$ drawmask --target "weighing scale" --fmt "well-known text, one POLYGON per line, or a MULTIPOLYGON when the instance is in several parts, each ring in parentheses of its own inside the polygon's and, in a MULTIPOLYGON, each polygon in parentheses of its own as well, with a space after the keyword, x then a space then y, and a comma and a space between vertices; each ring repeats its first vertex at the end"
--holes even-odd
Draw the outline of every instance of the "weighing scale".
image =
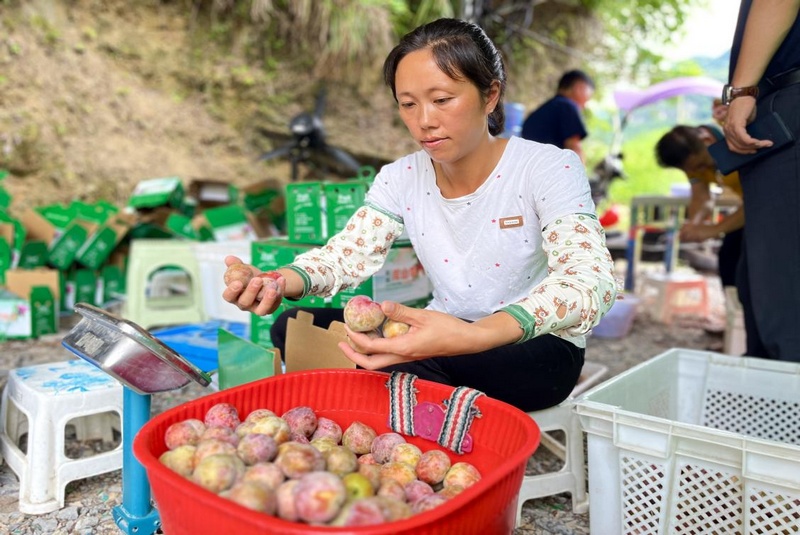
POLYGON ((61 342, 72 353, 93 364, 119 381, 123 386, 123 431, 122 504, 113 508, 112 513, 116 524, 125 534, 152 535, 160 529, 160 518, 157 510, 152 506, 150 487, 145 469, 135 458, 132 451, 133 438, 151 416, 151 394, 179 389, 194 381, 205 387, 211 383, 211 377, 175 352, 138 325, 89 304, 77 303, 73 309, 83 317, 61 342))

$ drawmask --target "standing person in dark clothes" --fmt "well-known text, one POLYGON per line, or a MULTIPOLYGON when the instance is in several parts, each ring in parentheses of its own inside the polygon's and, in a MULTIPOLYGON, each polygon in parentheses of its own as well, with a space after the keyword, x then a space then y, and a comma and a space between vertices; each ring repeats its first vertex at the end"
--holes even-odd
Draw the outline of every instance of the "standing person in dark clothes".
POLYGON ((747 154, 771 145, 772 141, 755 139, 747 133, 746 126, 757 117, 776 112, 794 135, 795 141, 757 161, 739 169, 747 220, 743 249, 744 258, 740 280, 746 281, 746 292, 740 292, 741 301, 750 300, 759 334, 769 358, 800 362, 800 140, 800 0, 742 0, 731 52, 729 80, 723 91, 723 101, 729 106, 724 128, 726 141, 731 151, 747 154))
MULTIPOLYGON (((433 298, 424 310, 385 300, 380 306, 387 317, 410 325, 408 333, 391 338, 375 338, 347 329, 348 336, 359 351, 342 341, 338 347, 358 366, 371 370, 400 371, 451 386, 468 386, 529 412, 556 405, 568 397, 580 376, 588 333, 613 305, 616 293, 613 265, 597 215, 583 165, 573 152, 515 137, 499 138, 504 129, 503 99, 506 81, 502 57, 480 26, 456 19, 439 19, 408 33, 386 58, 383 76, 396 101, 398 114, 421 149, 381 168, 369 190, 364 205, 356 210, 346 226, 323 246, 297 256, 290 265, 279 268, 278 292, 270 287, 259 301, 264 279, 255 276, 247 285, 233 281, 223 293, 224 300, 260 315, 275 313, 283 298, 298 298, 308 295, 329 296, 362 283, 381 268, 394 241, 405 231, 433 286, 433 298)), ((280 347, 291 310, 280 315, 271 329, 273 343, 280 347)), ((343 309, 319 309, 326 322, 343 319, 343 309)), ((230 255, 224 260, 228 266, 240 260, 230 255)))
POLYGON ((588 134, 581 114, 586 104, 594 94, 594 82, 586 73, 580 70, 572 70, 563 74, 558 84, 556 95, 543 104, 529 115, 523 123, 521 134, 522 138, 543 143, 551 144, 563 149, 571 150, 577 154, 585 164, 581 142, 588 134))

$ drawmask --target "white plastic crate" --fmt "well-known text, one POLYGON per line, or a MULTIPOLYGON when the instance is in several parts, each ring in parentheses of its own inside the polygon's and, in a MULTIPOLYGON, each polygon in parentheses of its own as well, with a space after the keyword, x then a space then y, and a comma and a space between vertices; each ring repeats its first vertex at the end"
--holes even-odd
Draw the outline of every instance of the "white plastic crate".
POLYGON ((589 390, 576 400, 576 410, 587 435, 590 508, 590 533, 652 535, 695 534, 756 535, 800 533, 800 377, 800 364, 673 348, 589 390))
POLYGON ((249 324, 251 313, 239 309, 234 305, 226 302, 222 297, 222 293, 225 289, 224 276, 226 269, 224 258, 229 255, 238 256, 244 263, 250 263, 252 255, 251 248, 253 243, 248 240, 235 240, 223 242, 198 242, 192 245, 192 249, 198 261, 200 267, 203 301, 206 314, 211 319, 249 324))

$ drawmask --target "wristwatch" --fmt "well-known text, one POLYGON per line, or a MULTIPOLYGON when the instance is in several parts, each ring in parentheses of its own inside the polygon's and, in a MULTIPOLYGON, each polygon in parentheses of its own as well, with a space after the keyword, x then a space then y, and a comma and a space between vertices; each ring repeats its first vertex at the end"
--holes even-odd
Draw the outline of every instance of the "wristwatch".
POLYGON ((722 93, 722 105, 728 105, 736 98, 744 96, 750 96, 756 98, 758 97, 759 91, 758 86, 737 87, 733 87, 729 84, 725 84, 722 93))

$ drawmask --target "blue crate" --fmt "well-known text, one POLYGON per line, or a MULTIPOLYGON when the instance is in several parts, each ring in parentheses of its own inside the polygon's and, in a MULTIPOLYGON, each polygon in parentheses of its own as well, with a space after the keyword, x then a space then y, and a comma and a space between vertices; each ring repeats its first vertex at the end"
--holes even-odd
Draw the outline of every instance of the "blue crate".
POLYGON ((180 355, 205 372, 216 370, 218 366, 218 329, 222 328, 241 338, 249 339, 249 325, 245 323, 214 320, 200 324, 188 324, 151 331, 155 337, 180 355))

